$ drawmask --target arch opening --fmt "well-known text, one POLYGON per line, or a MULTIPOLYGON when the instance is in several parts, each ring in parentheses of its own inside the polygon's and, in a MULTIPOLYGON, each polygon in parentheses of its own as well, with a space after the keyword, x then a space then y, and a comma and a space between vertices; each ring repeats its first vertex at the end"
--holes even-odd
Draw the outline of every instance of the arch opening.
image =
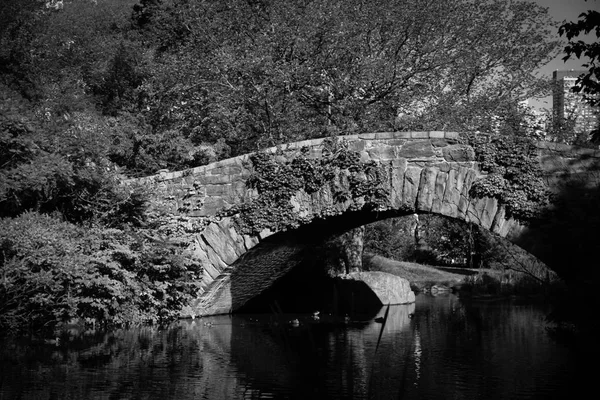
MULTIPOLYGON (((342 315, 346 313, 360 313, 366 316, 377 312, 383 303, 374 300, 370 294, 360 284, 347 282, 341 283, 339 278, 331 274, 331 268, 326 265, 323 244, 330 237, 367 225, 396 218, 411 217, 415 214, 398 209, 383 212, 359 211, 317 220, 293 230, 275 234, 267 238, 244 254, 230 267, 228 293, 224 296, 225 302, 216 301, 220 311, 211 313, 268 313, 272 312, 295 313, 309 313, 318 310, 342 315)), ((442 217, 458 224, 469 225, 464 221, 434 213, 418 213, 422 216, 442 217)), ((337 270, 341 274, 349 271, 337 270)), ((490 230, 481 228, 485 233, 490 230)))

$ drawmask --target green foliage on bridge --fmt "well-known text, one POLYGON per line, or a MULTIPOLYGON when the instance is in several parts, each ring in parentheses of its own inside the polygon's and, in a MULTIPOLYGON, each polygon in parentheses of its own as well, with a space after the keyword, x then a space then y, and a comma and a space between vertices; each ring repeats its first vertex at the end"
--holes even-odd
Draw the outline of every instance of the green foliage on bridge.
MULTIPOLYGON (((309 195, 319 192, 324 196, 332 196, 336 204, 349 203, 349 210, 375 210, 384 209, 388 202, 389 194, 385 185, 388 179, 387 172, 380 164, 373 162, 361 162, 359 153, 348 149, 348 142, 335 138, 323 141, 321 156, 317 158, 311 158, 307 146, 294 154, 262 152, 255 153, 250 158, 252 173, 247 182, 248 186, 257 190, 258 197, 232 209, 226 210, 227 214, 239 214, 236 219, 241 231, 248 234, 257 234, 266 229, 276 232, 293 228, 309 222, 316 216, 309 212, 304 216, 300 216, 299 210, 295 210, 291 200, 299 190, 309 195)), ((321 210, 319 217, 323 218, 339 213, 335 206, 331 209, 321 210)), ((297 203, 302 203, 300 198, 297 203)))
POLYGON ((536 147, 532 140, 526 137, 511 135, 502 136, 470 135, 469 142, 474 148, 477 160, 482 171, 489 175, 474 182, 471 189, 471 194, 476 197, 488 197, 497 198, 506 208, 508 215, 527 223, 539 217, 550 201, 550 192, 541 170, 536 147))

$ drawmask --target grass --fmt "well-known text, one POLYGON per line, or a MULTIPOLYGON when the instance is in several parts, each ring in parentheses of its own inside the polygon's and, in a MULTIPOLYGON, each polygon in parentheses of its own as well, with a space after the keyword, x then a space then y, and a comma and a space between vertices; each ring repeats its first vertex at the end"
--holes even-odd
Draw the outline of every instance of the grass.
POLYGON ((463 269, 456 269, 456 272, 450 272, 452 268, 446 268, 442 269, 431 266, 419 264, 411 262, 399 261, 372 254, 365 254, 363 261, 363 265, 366 270, 386 272, 406 279, 410 282, 412 288, 420 291, 436 284, 451 287, 460 285, 467 275, 477 274, 477 270, 463 269))
POLYGON ((363 258, 363 265, 366 270, 386 272, 407 279, 410 283, 412 290, 416 292, 426 291, 435 285, 444 286, 454 291, 460 291, 463 295, 474 296, 535 295, 544 292, 545 288, 540 282, 531 279, 525 275, 516 273, 509 280, 502 271, 494 269, 478 269, 443 267, 437 267, 410 262, 393 260, 382 256, 366 253, 363 258))

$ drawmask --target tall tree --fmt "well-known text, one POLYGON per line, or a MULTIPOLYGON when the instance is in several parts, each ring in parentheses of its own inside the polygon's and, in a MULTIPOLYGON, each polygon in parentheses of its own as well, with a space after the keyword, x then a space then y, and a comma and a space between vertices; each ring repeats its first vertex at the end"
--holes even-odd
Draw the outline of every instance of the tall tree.
MULTIPOLYGON (((579 93, 583 93, 586 100, 591 106, 600 106, 600 12, 592 10, 590 10, 579 15, 579 19, 575 22, 568 22, 560 26, 559 33, 561 36, 565 35, 569 41, 568 45, 564 48, 565 55, 563 59, 566 61, 575 56, 579 59, 583 56, 590 60, 582 65, 589 70, 578 78, 577 82, 573 90, 579 93), (589 43, 583 40, 576 40, 581 35, 591 33, 596 35, 596 41, 589 43)), ((592 141, 596 142, 600 142, 600 125, 592 133, 592 141)))
MULTIPOLYGON (((323 135, 385 129, 483 129, 502 104, 539 93, 544 85, 532 73, 557 51, 558 43, 549 39, 551 22, 545 10, 527 1, 467 0, 324 1, 261 1, 227 0, 218 2, 163 2, 160 15, 154 8, 153 15, 161 33, 156 72, 142 90, 152 123, 158 130, 175 127, 197 144, 223 138, 236 154, 263 146, 323 135), (163 32, 166 25, 171 33, 163 32)), ((144 27, 149 33, 152 22, 144 21, 144 27)))

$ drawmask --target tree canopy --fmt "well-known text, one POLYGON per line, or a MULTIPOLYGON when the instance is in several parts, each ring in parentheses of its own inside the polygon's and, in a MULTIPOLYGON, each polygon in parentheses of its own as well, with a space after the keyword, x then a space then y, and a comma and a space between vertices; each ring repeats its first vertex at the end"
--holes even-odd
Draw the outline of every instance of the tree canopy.
MULTIPOLYGON (((24 8, 12 13, 1 32, 3 68, 0 81, 44 113, 68 118, 78 111, 110 121, 113 146, 107 156, 130 173, 150 173, 162 168, 183 168, 289 141, 336 134, 383 130, 422 129, 453 129, 488 130, 492 119, 510 104, 543 92, 546 82, 534 76, 534 71, 554 54, 559 43, 551 38, 552 23, 545 9, 526 1, 427 0, 363 1, 287 0, 283 1, 231 0, 217 1, 153 0, 132 1, 100 0, 65 1, 61 9, 32 0, 24 8)), ((3 7, 16 7, 16 0, 8 0, 3 7)))

